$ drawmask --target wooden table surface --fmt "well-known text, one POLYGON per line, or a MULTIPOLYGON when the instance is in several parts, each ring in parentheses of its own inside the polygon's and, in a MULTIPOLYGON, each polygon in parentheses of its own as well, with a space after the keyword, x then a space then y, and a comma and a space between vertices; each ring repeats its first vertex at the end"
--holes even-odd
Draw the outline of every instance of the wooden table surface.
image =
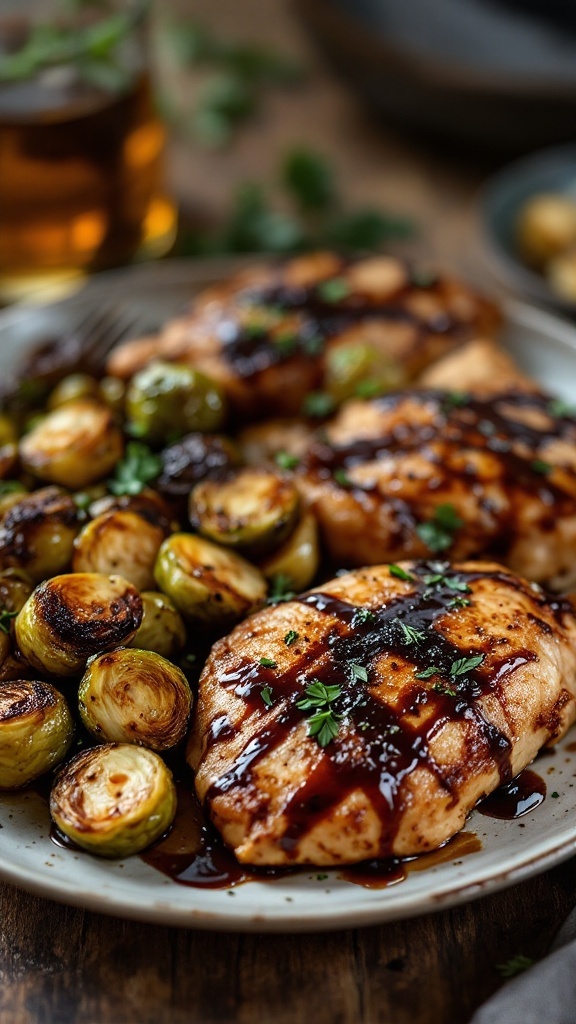
MULTIPOLYGON (((495 966, 520 953, 536 958, 543 955, 576 899, 576 863, 570 862, 509 890, 448 911, 380 927, 311 935, 249 935, 196 932, 123 921, 62 906, 1 885, 0 1024, 224 1024, 429 1024, 465 1024, 473 1010, 502 982, 495 966)), ((412 216, 420 228, 415 247, 420 257, 483 278, 473 211, 476 192, 493 161, 428 148, 406 140, 370 118, 319 60, 284 0, 209 0, 193 5, 182 0, 180 5, 229 33, 273 43, 303 56, 313 72, 305 85, 295 91, 271 93, 256 121, 242 130, 226 155, 203 152, 175 140, 171 147, 170 181, 186 216, 198 210, 215 213, 227 205, 233 185, 248 178, 273 178, 281 155, 295 143, 314 147, 333 160, 342 192, 352 202, 371 203, 412 216)))

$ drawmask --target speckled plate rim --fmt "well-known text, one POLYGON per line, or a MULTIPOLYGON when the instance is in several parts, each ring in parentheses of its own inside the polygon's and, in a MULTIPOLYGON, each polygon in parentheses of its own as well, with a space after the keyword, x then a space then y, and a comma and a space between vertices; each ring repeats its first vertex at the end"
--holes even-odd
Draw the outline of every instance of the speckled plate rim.
MULTIPOLYGON (((482 851, 409 874, 405 882, 386 889, 370 890, 330 877, 320 880, 322 869, 312 869, 281 881, 243 884, 230 892, 219 890, 199 890, 178 885, 137 859, 109 862, 55 848, 48 837, 48 809, 32 791, 0 797, 0 878, 36 894, 98 912, 166 925, 227 931, 282 932, 318 931, 381 923, 441 910, 503 889, 546 870, 576 854, 576 752, 569 750, 570 736, 542 764, 549 787, 558 789, 558 799, 549 799, 519 822, 499 822, 473 812, 466 829, 482 835, 482 851)), ((69 299, 41 307, 16 307, 0 313, 0 366, 6 366, 10 353, 24 345, 46 324, 71 321, 89 306, 106 300, 140 304, 146 298, 154 307, 166 303, 176 309, 195 288, 210 282, 239 265, 237 259, 188 264, 180 262, 133 268, 94 279, 84 291, 69 299), (160 304, 154 300, 154 287, 168 290, 160 304)), ((505 304, 507 320, 503 344, 549 387, 567 398, 576 398, 576 330, 559 319, 521 303, 511 302, 505 304)))

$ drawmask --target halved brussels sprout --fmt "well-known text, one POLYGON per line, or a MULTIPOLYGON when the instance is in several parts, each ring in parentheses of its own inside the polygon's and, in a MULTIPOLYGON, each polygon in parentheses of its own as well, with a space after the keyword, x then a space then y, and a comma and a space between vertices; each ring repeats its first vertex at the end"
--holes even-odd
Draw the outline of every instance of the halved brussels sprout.
POLYGON ((168 596, 156 591, 142 591, 140 596, 143 604, 143 617, 141 625, 129 645, 130 647, 152 651, 169 659, 173 659, 180 653, 186 642, 186 630, 181 616, 168 596))
POLYGON ((261 572, 239 555, 192 534, 177 533, 166 539, 160 549, 155 568, 155 576, 158 587, 169 596, 185 619, 220 627, 237 621, 254 609, 263 601, 266 595, 266 584, 261 572))
POLYGON ((0 568, 23 568, 35 582, 39 581, 67 569, 71 561, 74 539, 79 529, 78 510, 73 498, 56 487, 47 487, 23 496, 9 508, 0 521, 0 568))
POLYGON ((0 609, 4 610, 10 614, 18 613, 32 593, 34 586, 32 579, 25 571, 14 568, 10 568, 0 572, 0 609))
POLYGON ((214 478, 239 465, 241 460, 238 450, 230 439, 222 435, 210 435, 198 433, 191 433, 164 449, 160 454, 162 470, 155 484, 161 492, 171 498, 187 497, 194 486, 206 478, 214 478))
POLYGON ((219 385, 186 364, 162 362, 153 362, 134 375, 128 387, 126 397, 126 410, 129 433, 149 441, 162 442, 176 434, 184 434, 194 431, 210 432, 218 430, 222 425, 226 416, 224 394, 219 385))
POLYGON ((299 494, 291 481, 270 469, 253 467, 247 467, 237 471, 223 480, 206 480, 196 486, 190 497, 190 517, 193 527, 207 537, 226 546, 237 547, 255 554, 262 554, 277 546, 289 535, 297 518, 299 506, 299 494))
POLYGON ((150 488, 146 488, 136 495, 113 495, 107 494, 96 499, 89 507, 89 512, 93 519, 102 514, 118 510, 129 510, 169 533, 178 524, 174 519, 170 505, 158 492, 150 488))
POLYGON ((317 521, 311 513, 306 513, 293 532, 284 544, 259 565, 262 572, 267 579, 282 578, 286 583, 286 588, 296 592, 300 592, 306 589, 312 582, 318 570, 320 558, 317 521))
POLYGON ((79 399, 90 398, 99 399, 99 383, 94 377, 83 373, 75 373, 62 378, 50 393, 47 403, 48 410, 54 410, 68 403, 79 399))
POLYGON ((78 693, 80 714, 85 727, 100 740, 140 744, 158 752, 170 749, 178 744, 185 736, 192 706, 192 695, 189 684, 181 670, 164 658, 152 651, 122 648, 89 659, 78 693))
POLYGON ((113 468, 123 453, 123 437, 113 418, 111 410, 103 404, 88 398, 72 401, 47 414, 20 442, 20 454, 23 466, 38 478, 74 489, 80 489, 105 477, 113 468))
POLYGON ((75 540, 72 567, 75 572, 118 573, 139 589, 154 587, 153 569, 160 545, 169 531, 130 509, 104 512, 85 525, 75 540))
POLYGON ((15 621, 16 641, 25 658, 36 668, 54 675, 71 676, 83 670, 90 656, 128 642, 135 634, 142 620, 142 602, 138 591, 126 580, 119 576, 109 576, 93 573, 76 573, 57 576, 40 584, 20 611, 15 621))
POLYGON ((0 685, 0 789, 14 789, 22 786, 53 768, 63 759, 71 744, 74 730, 73 720, 65 700, 61 693, 48 683, 34 680, 14 680, 0 685))
POLYGON ((160 757, 146 748, 125 744, 105 744, 81 751, 59 771, 50 796, 50 813, 57 827, 78 845, 89 852, 103 857, 120 858, 138 853, 163 835, 172 823, 176 809, 176 792, 171 773, 160 757))
POLYGON ((341 343, 329 347, 325 357, 325 366, 324 387, 336 402, 340 403, 352 397, 370 398, 404 386, 407 380, 405 370, 400 362, 376 347, 367 344, 349 343, 341 343))

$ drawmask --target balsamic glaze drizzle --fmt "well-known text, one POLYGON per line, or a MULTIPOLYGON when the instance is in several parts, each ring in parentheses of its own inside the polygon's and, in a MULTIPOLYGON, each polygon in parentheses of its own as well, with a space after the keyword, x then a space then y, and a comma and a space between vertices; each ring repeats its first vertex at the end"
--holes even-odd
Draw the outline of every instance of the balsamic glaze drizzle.
MULTIPOLYGON (((491 577, 510 588, 524 590, 524 584, 504 571, 453 571, 447 563, 421 562, 411 569, 414 579, 410 593, 396 597, 386 606, 373 609, 368 622, 357 607, 329 594, 315 591, 299 598, 300 603, 330 617, 334 622, 320 638, 302 646, 291 667, 283 673, 246 661, 219 679, 222 686, 232 688, 246 703, 246 716, 258 712, 262 725, 228 770, 209 787, 207 802, 231 790, 251 785, 254 768, 261 758, 278 747, 304 715, 295 704, 313 678, 340 686, 340 694, 331 707, 341 718, 339 731, 293 797, 289 797, 283 809, 287 825, 280 845, 289 856, 303 836, 350 793, 362 789, 374 807, 383 826, 378 857, 389 857, 404 805, 403 782, 420 765, 432 772, 450 799, 456 803, 462 768, 436 764, 430 743, 446 723, 456 721, 465 724, 467 760, 488 769, 496 765, 502 782, 510 780, 510 739, 486 718, 478 699, 499 689, 509 674, 537 657, 532 651, 506 645, 504 657, 498 657, 498 649, 487 636, 479 636, 478 647, 462 649, 440 631, 441 619, 453 608, 456 581, 459 595, 475 580, 491 577), (423 682, 414 678, 412 685, 403 685, 394 705, 385 703, 370 688, 380 682, 373 670, 381 656, 397 658, 397 668, 413 667, 416 674, 434 665, 439 673, 423 682), (454 663, 480 653, 490 661, 454 674, 454 663), (260 696, 264 685, 273 685, 275 704, 268 712, 260 696), (401 622, 424 634, 421 642, 408 644, 401 622), (368 670, 368 683, 362 683, 351 667, 356 664, 368 670), (426 580, 432 574, 441 575, 440 581, 431 586, 426 580)), ((531 590, 530 598, 558 616, 569 608, 562 600, 553 602, 531 590)), ((208 740, 208 750, 220 737, 213 730, 208 740)))

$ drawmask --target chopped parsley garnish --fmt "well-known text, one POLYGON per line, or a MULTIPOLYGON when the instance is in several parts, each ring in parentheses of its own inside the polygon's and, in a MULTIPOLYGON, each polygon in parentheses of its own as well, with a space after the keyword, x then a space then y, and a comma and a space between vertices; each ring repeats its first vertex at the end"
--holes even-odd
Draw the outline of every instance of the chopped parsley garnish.
POLYGON ((87 511, 92 501, 92 497, 88 493, 84 492, 78 492, 72 496, 75 504, 79 511, 83 512, 87 511))
POLYGON ((353 679, 357 679, 363 682, 368 682, 368 670, 363 666, 357 663, 350 663, 350 667, 353 679))
POLYGON ((158 476, 162 468, 162 463, 160 457, 152 452, 148 446, 140 442, 132 441, 127 444, 124 457, 116 466, 114 478, 108 481, 108 488, 115 495, 137 495, 158 476))
POLYGON ((260 695, 263 701, 266 706, 271 707, 273 703, 272 694, 272 689, 270 686, 266 686, 261 690, 260 695))
POLYGON ((572 405, 565 401, 559 398, 555 398, 548 403, 547 410, 551 416, 561 418, 576 416, 576 406, 572 405))
POLYGON ((415 678, 419 679, 424 680, 431 678, 432 676, 440 674, 441 670, 434 666, 429 666, 429 667, 415 674, 415 678))
POLYGON ((10 631, 10 623, 13 618, 15 618, 18 613, 16 612, 10 612, 6 609, 0 610, 0 629, 7 635, 10 631))
POLYGON ((465 593, 470 593, 471 589, 466 581, 456 576, 444 577, 443 580, 444 585, 449 589, 465 593))
POLYGON ((404 635, 404 643, 408 645, 421 643, 426 638, 426 634, 424 631, 416 629, 400 620, 400 626, 404 635))
MULTIPOLYGON (((0 497, 16 493, 22 493, 23 496, 26 492, 25 488, 18 480, 0 480, 0 497)), ((73 496, 75 501, 77 496, 73 496)))
POLYGON ((277 663, 274 659, 266 658, 268 657, 263 657, 259 659, 260 666, 271 669, 275 669, 277 667, 277 663))
POLYGON ((348 476, 345 470, 341 468, 338 468, 333 471, 333 478, 338 485, 345 488, 349 488, 353 486, 352 482, 348 476))
POLYGON ((274 459, 279 468, 286 470, 293 470, 299 465, 300 461, 299 457, 291 453, 284 450, 281 450, 275 453, 274 459))
POLYGON ((360 398, 367 399, 373 398, 380 394, 385 389, 382 383, 375 378, 366 378, 357 382, 355 389, 355 395, 360 398))
POLYGON ((299 633, 294 630, 289 630, 287 634, 286 634, 284 638, 284 642, 286 646, 290 646, 294 644, 299 638, 299 633))
POLYGON ((495 965, 497 970, 503 978, 511 978, 523 972, 533 965, 535 961, 533 959, 521 954, 517 954, 504 963, 495 965))
POLYGON ((547 475, 551 472, 553 468, 551 464, 543 460, 539 459, 536 459, 531 462, 531 467, 534 472, 540 475, 547 475))
POLYGON ((468 404, 470 396, 467 393, 455 391, 447 392, 443 397, 442 404, 446 409, 455 408, 460 408, 464 407, 468 404))
POLYGON ((437 683, 432 686, 432 688, 434 691, 448 696, 455 697, 457 696, 457 691, 442 683, 437 683))
POLYGON ((414 577, 400 566, 396 564, 390 564, 389 569, 390 575, 399 579, 410 582, 414 582, 414 577))
POLYGON ((353 627, 370 623, 375 622, 377 618, 376 614, 369 609, 361 607, 357 607, 354 613, 352 624, 353 627))
POLYGON ((333 397, 328 392, 320 391, 316 391, 308 393, 304 400, 302 408, 304 415, 314 418, 323 418, 329 415, 335 409, 335 402, 333 397))
POLYGON ((432 520, 416 525, 416 534, 430 550, 436 553, 445 550, 451 546, 454 540, 454 533, 464 524, 462 520, 451 503, 437 505, 432 520))
POLYGON ((283 356, 288 356, 294 353, 298 346, 298 337, 295 332, 286 331, 276 335, 271 339, 273 344, 283 356))
POLYGON ((278 573, 272 578, 271 583, 270 593, 267 599, 266 603, 272 605, 290 600, 296 595, 292 587, 292 581, 286 574, 278 573))
POLYGON ((469 599, 461 597, 453 597, 448 603, 447 607, 451 610, 457 610, 471 605, 471 601, 469 599))
POLYGON ((350 287, 347 281, 343 278, 336 277, 325 281, 318 284, 317 289, 317 293, 322 300, 328 303, 336 303, 346 298, 350 293, 350 287))
POLYGON ((318 680, 314 680, 305 689, 306 696, 297 702, 296 706, 301 710, 315 712, 308 718, 308 736, 316 738, 318 745, 324 748, 334 739, 338 732, 340 715, 336 714, 330 706, 341 694, 341 688, 337 685, 327 685, 318 680))
POLYGON ((450 668, 450 676, 454 678, 466 674, 481 665, 485 657, 484 653, 466 658, 459 659, 453 662, 450 668))

